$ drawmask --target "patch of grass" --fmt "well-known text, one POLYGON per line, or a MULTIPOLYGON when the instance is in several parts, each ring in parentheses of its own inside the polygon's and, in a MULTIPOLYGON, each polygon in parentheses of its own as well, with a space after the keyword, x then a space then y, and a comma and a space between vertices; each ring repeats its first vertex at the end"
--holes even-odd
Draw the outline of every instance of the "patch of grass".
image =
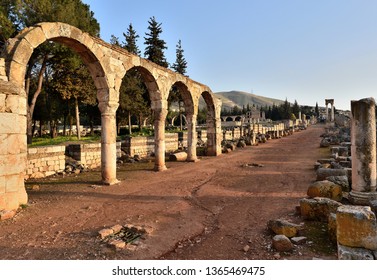
POLYGON ((78 140, 77 136, 59 136, 55 138, 51 138, 43 137, 33 138, 32 144, 27 146, 30 147, 34 147, 52 145, 56 145, 63 144, 67 142, 79 142, 90 143, 99 142, 100 140, 100 136, 96 135, 94 136, 89 136, 81 137, 81 140, 78 140))
POLYGON ((337 248, 335 244, 330 240, 328 231, 328 227, 327 223, 315 221, 305 221, 305 227, 303 231, 302 235, 307 237, 309 242, 310 241, 314 242, 310 245, 310 249, 314 252, 330 256, 331 255, 337 254, 337 248))
POLYGON ((20 207, 22 209, 26 209, 28 206, 28 204, 21 204, 20 207))

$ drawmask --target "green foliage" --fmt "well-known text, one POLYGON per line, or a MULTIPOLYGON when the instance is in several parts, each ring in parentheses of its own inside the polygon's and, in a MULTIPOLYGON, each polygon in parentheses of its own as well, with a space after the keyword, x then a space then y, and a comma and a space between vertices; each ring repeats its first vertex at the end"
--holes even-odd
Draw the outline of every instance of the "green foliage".
POLYGON ((125 42, 123 42, 123 48, 127 50, 127 51, 136 55, 140 56, 140 51, 138 47, 136 42, 139 37, 136 32, 133 28, 132 24, 130 23, 126 33, 122 33, 125 38, 125 42))
POLYGON ((161 24, 156 21, 155 17, 151 17, 148 22, 149 26, 148 27, 149 33, 145 33, 146 37, 144 37, 145 41, 144 43, 146 46, 144 54, 145 58, 159 65, 164 67, 168 67, 168 62, 167 62, 164 54, 164 50, 167 49, 165 40, 160 39, 160 35, 162 32, 161 24))
MULTIPOLYGON (((54 145, 63 144, 69 142, 77 142, 78 138, 75 136, 59 136, 53 139, 44 137, 33 138, 33 144, 29 145, 29 147, 43 146, 50 145, 54 145)), ((99 142, 100 140, 100 136, 94 135, 96 136, 89 136, 81 137, 81 138, 80 142, 91 143, 99 142)))

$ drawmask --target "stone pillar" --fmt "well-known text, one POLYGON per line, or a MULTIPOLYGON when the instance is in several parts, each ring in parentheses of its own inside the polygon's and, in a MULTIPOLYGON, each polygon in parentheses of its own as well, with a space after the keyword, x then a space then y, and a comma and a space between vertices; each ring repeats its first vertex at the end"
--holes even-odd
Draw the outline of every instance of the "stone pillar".
POLYGON ((302 119, 299 120, 304 124, 306 124, 306 114, 302 114, 302 119))
POLYGON ((101 112, 101 165, 102 183, 107 185, 111 185, 115 184, 119 182, 116 177, 116 135, 117 137, 116 128, 116 111, 118 107, 118 103, 100 102, 99 104, 99 108, 101 112))
POLYGON ((335 119, 334 114, 334 105, 332 101, 331 104, 331 120, 333 123, 335 119))
POLYGON ((302 111, 299 111, 299 115, 298 118, 300 121, 300 123, 302 119, 301 112, 302 111))
POLYGON ((207 114, 207 155, 210 156, 217 156, 221 155, 221 120, 220 116, 221 108, 221 101, 219 100, 214 100, 214 110, 209 110, 207 114))
POLYGON ((326 122, 328 122, 329 121, 328 116, 328 104, 326 100, 326 122))
MULTIPOLYGON (((27 100, 26 95, 23 89, 18 88, 15 84, 8 82, 4 75, 0 80, 0 211, 5 210, 17 210, 21 204, 26 204, 28 199, 24 184, 24 174, 26 170, 27 153, 26 132, 26 112, 27 100)), ((3 72, 1 65, 2 63, 0 58, 0 71, 3 72)), ((5 73, 0 73, 1 76, 5 73)))
POLYGON ((155 145, 155 163, 154 170, 157 171, 163 171, 167 169, 165 163, 165 148, 166 150, 165 143, 165 122, 168 111, 164 108, 160 108, 154 111, 154 123, 155 145))
POLYGON ((357 101, 351 101, 351 111, 352 115, 351 120, 351 143, 352 165, 352 190, 350 193, 350 199, 353 204, 368 205, 370 200, 374 200, 377 199, 376 186, 376 129, 375 106, 375 100, 372 98, 368 98, 357 101))
POLYGON ((196 129, 197 115, 193 114, 188 114, 187 117, 188 137, 187 142, 188 140, 188 150, 187 161, 191 162, 195 162, 198 161, 196 153, 197 137, 196 129))

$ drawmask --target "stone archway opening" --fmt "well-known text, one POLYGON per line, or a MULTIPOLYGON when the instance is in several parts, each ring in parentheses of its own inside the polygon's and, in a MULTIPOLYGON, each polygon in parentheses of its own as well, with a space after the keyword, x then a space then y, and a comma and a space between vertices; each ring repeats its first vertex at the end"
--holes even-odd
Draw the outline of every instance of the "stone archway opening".
POLYGON ((206 103, 207 113, 206 123, 207 133, 207 155, 212 156, 217 156, 221 154, 221 129, 220 108, 221 106, 211 93, 207 91, 200 93, 206 103))

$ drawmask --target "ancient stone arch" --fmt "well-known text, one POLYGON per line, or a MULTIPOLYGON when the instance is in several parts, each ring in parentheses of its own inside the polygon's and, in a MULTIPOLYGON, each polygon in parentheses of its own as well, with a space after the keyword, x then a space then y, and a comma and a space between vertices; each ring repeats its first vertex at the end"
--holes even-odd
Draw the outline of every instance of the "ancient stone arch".
POLYGON ((189 161, 196 161, 196 119, 198 112, 199 97, 203 95, 208 107, 207 125, 208 129, 208 150, 211 155, 221 155, 221 123, 220 119, 221 101, 215 98, 208 87, 137 56, 129 53, 123 49, 115 47, 76 28, 67 24, 56 22, 46 22, 24 29, 16 37, 9 40, 0 57, 0 209, 16 209, 20 204, 28 202, 24 186, 23 175, 25 169, 27 156, 26 133, 26 123, 27 99, 24 89, 24 82, 27 64, 35 48, 45 42, 52 41, 66 45, 79 54, 88 68, 97 89, 97 96, 101 113, 102 134, 101 139, 101 164, 102 180, 104 184, 113 184, 117 182, 116 175, 116 123, 115 114, 118 106, 119 96, 119 90, 123 77, 129 69, 136 67, 142 74, 145 83, 151 97, 151 106, 154 112, 155 142, 155 170, 165 170, 165 122, 167 111, 167 100, 170 88, 175 84, 184 90, 187 104, 188 139, 189 161))

